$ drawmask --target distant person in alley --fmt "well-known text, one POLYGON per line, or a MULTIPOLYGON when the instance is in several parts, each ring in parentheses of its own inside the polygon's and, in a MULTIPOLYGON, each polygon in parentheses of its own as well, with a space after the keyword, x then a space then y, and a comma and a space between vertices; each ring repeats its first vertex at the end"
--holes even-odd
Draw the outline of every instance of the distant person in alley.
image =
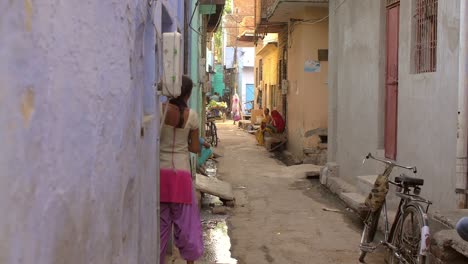
POLYGON ((217 102, 218 102, 220 101, 220 97, 218 93, 216 92, 215 91, 214 96, 213 94, 210 98, 210 100, 217 102))
POLYGON ((270 116, 269 110, 267 107, 264 111, 264 117, 262 121, 261 126, 259 130, 257 130, 256 137, 258 144, 258 145, 263 146, 264 144, 264 137, 265 133, 269 133, 272 134, 277 133, 281 133, 284 131, 285 127, 285 122, 282 116, 281 115, 277 110, 273 110, 270 116))
POLYGON ((182 257, 186 260, 188 264, 192 263, 203 255, 203 245, 202 230, 199 211, 192 184, 191 170, 189 156, 189 152, 196 153, 200 153, 198 118, 196 112, 188 108, 187 103, 193 87, 193 81, 188 77, 183 75, 182 80, 181 95, 168 101, 170 102, 163 105, 163 109, 166 113, 161 133, 160 146, 160 234, 161 243, 160 263, 164 264, 167 245, 172 225, 174 225, 174 234, 175 244, 178 248, 182 257))
POLYGON ((232 98, 231 108, 232 108, 232 116, 234 123, 233 121, 234 126, 238 120, 239 121, 241 119, 240 112, 240 103, 239 96, 235 93, 232 98))

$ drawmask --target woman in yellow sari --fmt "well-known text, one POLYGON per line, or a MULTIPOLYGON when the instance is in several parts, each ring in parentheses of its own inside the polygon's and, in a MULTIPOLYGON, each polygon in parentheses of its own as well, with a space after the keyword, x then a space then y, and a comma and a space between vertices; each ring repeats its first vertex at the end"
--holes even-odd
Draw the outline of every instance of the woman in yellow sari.
POLYGON ((267 107, 264 111, 264 117, 262 120, 260 129, 256 131, 256 138, 259 146, 263 146, 264 144, 264 133, 267 132, 273 132, 268 130, 270 130, 270 126, 272 122, 272 118, 270 114, 269 113, 270 111, 267 107))

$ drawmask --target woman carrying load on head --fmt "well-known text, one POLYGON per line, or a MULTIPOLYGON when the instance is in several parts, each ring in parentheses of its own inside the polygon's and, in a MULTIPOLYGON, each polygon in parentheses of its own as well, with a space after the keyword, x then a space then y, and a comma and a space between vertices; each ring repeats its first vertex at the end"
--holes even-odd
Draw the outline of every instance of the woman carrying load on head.
POLYGON ((164 264, 167 245, 170 234, 171 226, 174 225, 174 236, 175 244, 178 248, 182 257, 190 264, 202 256, 203 252, 203 246, 202 231, 199 211, 192 184, 192 179, 189 155, 189 152, 196 153, 200 153, 198 118, 196 112, 188 108, 187 103, 192 91, 193 83, 189 77, 183 75, 182 80, 181 94, 176 98, 171 99, 168 103, 163 105, 163 108, 166 113, 164 123, 162 127, 160 141, 160 238, 161 240, 160 263, 164 264))

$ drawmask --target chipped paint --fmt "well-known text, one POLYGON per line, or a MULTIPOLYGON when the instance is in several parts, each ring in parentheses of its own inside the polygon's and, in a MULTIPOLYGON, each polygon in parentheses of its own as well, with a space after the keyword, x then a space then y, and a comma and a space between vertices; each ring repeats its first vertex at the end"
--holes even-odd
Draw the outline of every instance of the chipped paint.
POLYGON ((25 20, 25 29, 27 32, 31 32, 32 30, 32 22, 33 10, 33 6, 31 0, 24 0, 24 4, 25 20))
MULTIPOLYGON (((154 83, 146 72, 155 72, 154 58, 142 51, 141 46, 155 48, 155 38, 137 32, 140 25, 150 29, 155 27, 148 17, 148 0, 76 1, 53 0, 11 0, 0 3, 0 31, 4 37, 0 46, 0 140, 2 147, 0 154, 0 264, 34 263, 38 264, 61 263, 73 264, 92 263, 158 263, 158 199, 157 187, 158 157, 157 152, 159 108, 152 112, 154 119, 145 124, 145 137, 139 136, 144 114, 144 96, 150 97, 144 89, 154 83)), ((153 7, 159 10, 170 1, 153 1, 153 7)), ((173 20, 177 21, 175 10, 168 10, 173 20)), ((173 27, 183 29, 183 22, 173 27)))
POLYGON ((23 94, 21 102, 21 112, 23 119, 24 124, 26 127, 29 126, 33 112, 34 112, 34 94, 32 87, 27 89, 25 93, 23 94))

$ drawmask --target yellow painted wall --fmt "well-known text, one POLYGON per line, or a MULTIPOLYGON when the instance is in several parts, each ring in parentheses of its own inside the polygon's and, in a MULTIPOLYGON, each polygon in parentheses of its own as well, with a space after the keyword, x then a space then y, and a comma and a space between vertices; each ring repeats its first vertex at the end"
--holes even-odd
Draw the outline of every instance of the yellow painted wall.
MULTIPOLYGON (((273 44, 270 44, 257 49, 255 64, 255 68, 260 70, 259 67, 259 61, 263 59, 263 79, 262 108, 268 107, 271 110, 273 110, 272 101, 270 94, 271 85, 275 85, 278 90, 278 50, 277 46, 273 44)), ((256 87, 260 86, 260 82, 256 75, 256 87)), ((255 109, 259 109, 261 107, 257 104, 257 100, 255 102, 255 109)), ((257 98, 258 91, 256 88, 255 94, 255 98, 257 98)))
MULTIPOLYGON (((318 60, 318 49, 328 49, 328 22, 324 21, 316 24, 297 24, 289 37, 288 60, 288 73, 289 87, 287 97, 287 120, 288 142, 288 150, 298 157, 303 157, 303 148, 315 146, 319 142, 317 137, 304 138, 304 135, 307 131, 318 128, 327 128, 328 100, 327 82, 328 68, 328 62, 322 61, 320 72, 312 73, 304 71, 304 64, 306 60, 318 60)), ((307 19, 325 17, 328 13, 328 9, 324 8, 306 9, 302 15, 307 19)))

